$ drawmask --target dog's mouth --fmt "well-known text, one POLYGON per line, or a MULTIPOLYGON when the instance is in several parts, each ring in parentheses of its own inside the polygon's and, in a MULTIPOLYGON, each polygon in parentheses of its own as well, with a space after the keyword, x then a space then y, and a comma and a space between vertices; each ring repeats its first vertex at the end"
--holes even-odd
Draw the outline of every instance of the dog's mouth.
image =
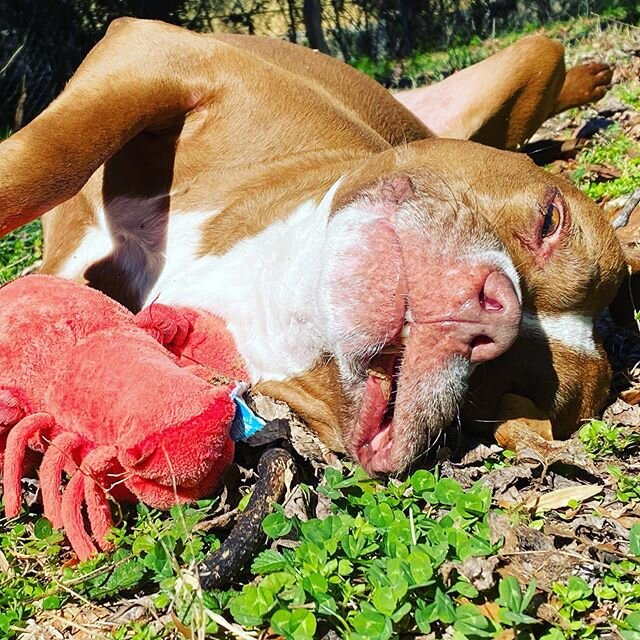
POLYGON ((394 344, 390 344, 370 361, 364 386, 364 392, 356 422, 352 453, 367 472, 374 474, 394 471, 397 465, 394 459, 394 413, 400 367, 404 348, 394 344))
MULTIPOLYGON (((431 358, 428 367, 416 368, 425 361, 416 357, 416 344, 409 338, 388 344, 380 353, 369 361, 366 376, 361 384, 358 406, 347 441, 349 452, 371 476, 402 472, 434 446, 443 430, 453 421, 461 406, 467 390, 467 383, 471 368, 469 358, 459 354, 446 352, 443 358, 431 358)), ((421 350, 417 353, 424 355, 424 341, 420 340, 421 350)), ((443 338, 438 333, 433 339, 443 338)))

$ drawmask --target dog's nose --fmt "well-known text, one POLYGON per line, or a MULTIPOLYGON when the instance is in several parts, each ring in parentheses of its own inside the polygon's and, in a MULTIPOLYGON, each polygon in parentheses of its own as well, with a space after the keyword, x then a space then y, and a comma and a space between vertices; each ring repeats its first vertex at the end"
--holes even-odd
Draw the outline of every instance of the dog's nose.
POLYGON ((457 327, 458 339, 470 347, 470 361, 476 363, 490 360, 502 355, 513 343, 517 336, 521 315, 521 306, 512 281, 504 272, 493 270, 483 279, 479 280, 475 293, 464 304, 466 322, 460 323, 457 327))

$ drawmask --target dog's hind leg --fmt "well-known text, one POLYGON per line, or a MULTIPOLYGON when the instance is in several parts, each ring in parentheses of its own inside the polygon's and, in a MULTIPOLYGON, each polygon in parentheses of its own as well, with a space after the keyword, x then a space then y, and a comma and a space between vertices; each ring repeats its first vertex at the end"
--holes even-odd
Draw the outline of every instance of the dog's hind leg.
POLYGON ((502 149, 516 149, 526 141, 548 117, 564 109, 598 99, 603 96, 610 80, 610 69, 605 65, 584 65, 565 73, 564 50, 561 44, 544 36, 537 35, 524 38, 487 59, 456 73, 435 85, 399 93, 394 96, 437 134, 443 137, 472 140, 502 149))
POLYGON ((560 93, 549 115, 554 115, 571 108, 595 102, 602 98, 611 86, 613 70, 608 64, 591 62, 576 66, 568 70, 560 93))

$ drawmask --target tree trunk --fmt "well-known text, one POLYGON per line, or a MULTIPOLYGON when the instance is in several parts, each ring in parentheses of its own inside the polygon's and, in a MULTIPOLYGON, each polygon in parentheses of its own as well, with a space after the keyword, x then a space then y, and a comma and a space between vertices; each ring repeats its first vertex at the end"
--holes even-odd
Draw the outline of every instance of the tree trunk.
POLYGON ((329 54, 329 49, 324 34, 322 26, 322 8, 320 0, 304 0, 303 7, 303 17, 308 41, 311 48, 316 49, 324 53, 329 54))
POLYGON ((410 12, 407 0, 400 0, 401 23, 403 36, 402 43, 400 50, 400 54, 404 57, 410 56, 413 52, 413 39, 412 30, 410 24, 410 18, 409 14, 410 12))
POLYGON ((295 9, 295 0, 287 0, 289 17, 289 39, 291 43, 297 44, 296 22, 295 9))
POLYGON ((335 19, 335 28, 334 32, 343 56, 343 60, 349 64, 350 59, 350 54, 348 46, 345 39, 341 23, 341 18, 342 4, 341 0, 332 0, 332 4, 334 9, 335 19))

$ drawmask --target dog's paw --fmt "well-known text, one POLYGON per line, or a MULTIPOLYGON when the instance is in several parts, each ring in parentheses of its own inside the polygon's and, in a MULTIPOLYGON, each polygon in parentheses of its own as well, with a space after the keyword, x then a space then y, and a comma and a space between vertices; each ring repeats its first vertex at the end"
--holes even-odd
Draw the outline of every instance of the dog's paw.
POLYGON ((564 83, 554 109, 556 113, 571 108, 595 102, 601 99, 611 87, 613 69, 609 64, 592 62, 576 66, 567 71, 564 83))

